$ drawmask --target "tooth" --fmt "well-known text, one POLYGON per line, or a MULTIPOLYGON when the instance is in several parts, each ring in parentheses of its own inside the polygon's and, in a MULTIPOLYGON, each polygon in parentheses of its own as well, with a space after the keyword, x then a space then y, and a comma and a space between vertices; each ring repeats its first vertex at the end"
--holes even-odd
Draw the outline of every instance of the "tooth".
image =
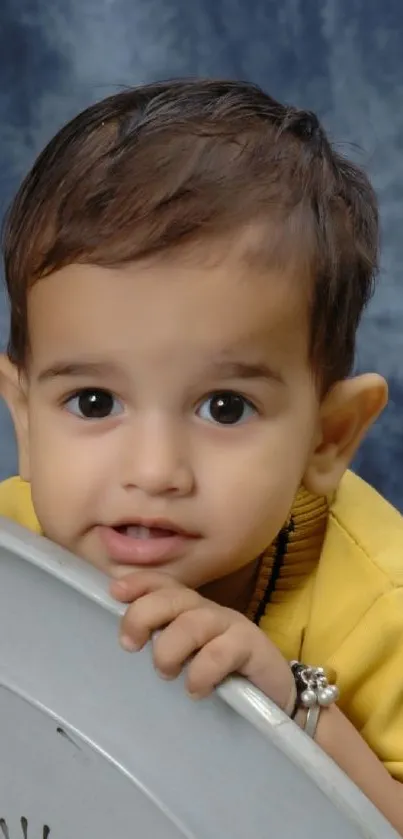
POLYGON ((140 526, 139 529, 139 534, 138 538, 142 539, 146 539, 150 538, 150 528, 144 526, 140 526))
POLYGON ((140 539, 146 539, 150 538, 150 528, 143 526, 127 526, 127 535, 130 537, 140 539))

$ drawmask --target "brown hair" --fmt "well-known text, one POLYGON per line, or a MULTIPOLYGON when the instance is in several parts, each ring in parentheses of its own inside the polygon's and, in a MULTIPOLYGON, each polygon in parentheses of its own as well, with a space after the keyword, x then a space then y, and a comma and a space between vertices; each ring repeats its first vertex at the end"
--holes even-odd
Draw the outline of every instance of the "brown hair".
POLYGON ((348 375, 354 362, 355 338, 361 314, 370 296, 377 267, 378 219, 375 195, 365 174, 333 150, 315 114, 280 104, 254 85, 239 82, 186 80, 162 83, 126 90, 86 109, 62 129, 42 152, 20 188, 7 217, 4 232, 5 276, 11 304, 11 328, 8 352, 12 362, 23 366, 28 351, 27 290, 40 278, 65 265, 78 261, 103 265, 122 264, 146 256, 258 221, 263 230, 262 251, 268 257, 274 224, 282 230, 283 252, 309 263, 312 282, 310 358, 325 388, 348 375))

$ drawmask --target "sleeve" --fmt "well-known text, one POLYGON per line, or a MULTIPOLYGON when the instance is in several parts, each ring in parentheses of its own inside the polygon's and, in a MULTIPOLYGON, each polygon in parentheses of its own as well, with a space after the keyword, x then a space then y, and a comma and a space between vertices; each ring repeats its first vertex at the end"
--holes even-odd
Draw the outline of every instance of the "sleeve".
POLYGON ((10 519, 24 527, 35 532, 40 533, 40 526, 36 517, 32 503, 30 485, 18 477, 12 477, 0 483, 0 516, 10 519))
POLYGON ((383 594, 373 603, 328 662, 328 666, 337 673, 337 682, 341 692, 339 706, 395 779, 403 783, 403 587, 395 587, 383 594))

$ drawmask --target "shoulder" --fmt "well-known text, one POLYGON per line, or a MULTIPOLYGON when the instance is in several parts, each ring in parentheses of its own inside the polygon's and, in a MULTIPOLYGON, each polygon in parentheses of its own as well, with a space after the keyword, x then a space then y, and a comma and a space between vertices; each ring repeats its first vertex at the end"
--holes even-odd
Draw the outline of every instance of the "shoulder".
POLYGON ((403 782, 403 683, 396 675, 403 671, 403 516, 371 487, 352 473, 347 473, 330 508, 327 534, 319 566, 317 595, 309 638, 311 648, 307 655, 324 662, 336 675, 341 694, 339 705, 386 767, 392 776, 403 782))
POLYGON ((30 484, 16 475, 0 483, 0 515, 5 517, 11 519, 22 526, 39 533, 40 527, 35 514, 32 502, 30 484))
POLYGON ((329 510, 328 540, 342 541, 354 553, 361 568, 365 566, 367 574, 377 579, 380 587, 386 591, 391 587, 403 586, 403 516, 377 492, 369 485, 352 472, 348 472, 344 477, 329 510))
POLYGON ((365 641, 371 645, 371 635, 383 636, 386 621, 391 624, 392 636, 396 631, 396 620, 398 625, 398 632, 403 633, 403 520, 401 514, 367 484, 351 472, 345 475, 334 498, 330 504, 325 537, 316 572, 309 618, 305 636, 305 650, 307 660, 326 661, 354 635, 358 626, 365 627, 367 622, 371 622, 371 632, 360 636, 360 643, 365 646, 365 641))

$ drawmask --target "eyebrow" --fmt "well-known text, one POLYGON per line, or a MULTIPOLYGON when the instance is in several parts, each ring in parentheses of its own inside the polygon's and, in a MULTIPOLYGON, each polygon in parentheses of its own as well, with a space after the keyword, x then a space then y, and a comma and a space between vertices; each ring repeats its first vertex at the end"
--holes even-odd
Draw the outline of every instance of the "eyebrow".
MULTIPOLYGON (((237 360, 218 360, 207 366, 207 370, 210 375, 219 376, 226 379, 253 380, 265 380, 284 384, 284 379, 280 374, 264 362, 248 362, 237 360)), ((106 361, 91 362, 87 361, 79 362, 60 361, 39 372, 37 380, 41 383, 60 378, 94 377, 99 379, 114 376, 119 372, 118 368, 114 363, 106 361)))
POLYGON ((61 361, 39 372, 37 378, 39 382, 44 382, 58 378, 89 377, 95 377, 100 378, 118 374, 118 367, 113 363, 104 361, 96 362, 65 362, 61 361))
POLYGON ((219 375, 224 378, 245 380, 260 379, 284 383, 284 380, 280 373, 276 371, 264 362, 249 362, 234 360, 214 361, 209 370, 214 374, 219 375))

